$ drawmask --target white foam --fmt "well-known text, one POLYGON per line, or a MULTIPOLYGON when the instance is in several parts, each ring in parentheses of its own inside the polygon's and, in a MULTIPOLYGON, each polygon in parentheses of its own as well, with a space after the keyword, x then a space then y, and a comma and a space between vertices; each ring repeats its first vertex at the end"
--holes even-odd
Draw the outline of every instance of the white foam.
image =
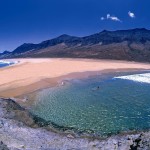
POLYGON ((0 60, 0 64, 8 64, 8 65, 20 63, 17 61, 12 61, 4 60, 0 60))
POLYGON ((136 74, 132 75, 122 76, 114 77, 114 79, 122 79, 136 81, 134 82, 148 83, 150 84, 150 73, 146 73, 142 74, 136 74))

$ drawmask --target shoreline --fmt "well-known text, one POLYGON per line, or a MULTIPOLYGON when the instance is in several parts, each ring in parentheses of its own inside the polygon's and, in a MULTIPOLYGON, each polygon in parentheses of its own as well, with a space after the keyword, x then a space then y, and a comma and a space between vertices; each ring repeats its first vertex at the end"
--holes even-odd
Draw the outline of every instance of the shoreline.
MULTIPOLYGON (((29 94, 30 95, 34 96, 33 95, 45 89, 47 89, 59 86, 65 86, 66 83, 71 81, 72 80, 77 79, 81 80, 83 79, 87 79, 92 77, 96 77, 98 76, 102 78, 106 78, 104 77, 110 75, 112 76, 114 73, 115 75, 120 73, 124 74, 125 73, 131 73, 129 74, 140 72, 146 72, 150 71, 148 68, 148 70, 138 69, 119 69, 113 70, 109 69, 111 70, 107 70, 92 72, 75 73, 73 73, 59 77, 53 78, 52 79, 44 79, 44 81, 47 80, 45 81, 50 84, 46 84, 48 86, 43 85, 43 88, 40 83, 43 81, 37 82, 39 83, 34 83, 34 86, 40 85, 40 87, 39 88, 29 92, 23 94, 16 97, 8 97, 10 98, 17 102, 18 103, 22 105, 20 106, 25 106, 23 107, 30 106, 33 102, 33 101, 28 99, 29 94), (63 83, 64 85, 61 84, 63 83)), ((26 89, 30 89, 31 88, 25 87, 26 89)), ((1 98, 9 98, 7 97, 0 97, 1 98)), ((29 87, 31 86, 30 84, 29 87)))
MULTIPOLYGON (((68 133, 60 132, 54 128, 38 127, 39 125, 36 124, 32 118, 28 113, 29 113, 23 106, 24 100, 23 102, 22 96, 35 91, 40 90, 51 87, 59 85, 63 80, 68 79, 70 80, 75 79, 81 79, 88 78, 92 76, 103 75, 112 73, 123 72, 127 72, 146 71, 150 70, 150 66, 146 64, 142 64, 142 68, 140 65, 136 68, 133 67, 129 68, 121 68, 105 69, 97 71, 74 72, 72 73, 54 77, 52 78, 40 78, 40 80, 36 82, 35 81, 31 84, 24 86, 26 85, 21 86, 22 80, 16 87, 12 86, 16 80, 12 83, 8 83, 7 87, 11 85, 13 89, 6 89, 4 93, 4 99, 0 98, 0 113, 1 111, 0 118, 3 123, 0 122, 0 135, 5 135, 0 137, 0 141, 4 142, 9 148, 13 147, 14 148, 23 149, 25 144, 27 148, 40 149, 41 145, 43 148, 47 148, 49 142, 51 146, 57 150, 61 148, 63 144, 63 150, 66 150, 66 143, 68 148, 72 148, 85 149, 82 147, 86 147, 85 150, 87 150, 103 148, 115 150, 117 148, 123 149, 128 149, 134 147, 142 146, 142 141, 150 142, 150 130, 145 130, 139 131, 135 130, 122 132, 118 134, 113 134, 105 138, 88 137, 87 133, 81 137, 73 135, 69 132, 68 133), (7 101, 3 103, 7 97, 6 92, 9 96, 9 94, 14 93, 18 95, 19 91, 24 93, 17 99, 18 96, 10 98, 10 101, 15 101, 9 106, 15 106, 15 109, 7 107, 4 109, 3 105, 6 105, 7 101), (33 144, 34 144, 33 137, 37 140, 36 144, 39 145, 35 148, 33 144), (22 138, 22 142, 19 141, 19 137, 22 137, 22 134, 27 138, 24 139, 22 138), (11 143, 7 142, 6 137, 9 138, 11 137, 10 142, 11 143), (25 93, 22 88, 30 90, 25 93), (33 127, 30 127, 30 125, 26 125, 26 123, 33 124, 33 127), (14 137, 10 135, 15 135, 17 139, 13 139, 14 137), (31 91, 31 89, 34 89, 34 91, 31 91), (8 118, 11 116, 14 118, 8 118), (26 118, 23 121, 22 118, 26 118), (32 132, 33 136, 30 136, 32 132), (4 113, 4 118, 2 117, 4 113), (18 141, 20 143, 17 145, 18 141), (43 144, 43 142, 46 143, 47 144, 43 144), (9 110, 7 113, 7 109, 9 110), (15 132, 17 132, 17 136, 15 132), (32 88, 28 88, 31 87, 32 85, 32 88), (5 123, 6 120, 6 125, 5 123)), ((0 70, 0 72, 3 71, 12 70, 13 68, 17 68, 17 70, 22 69, 19 67, 25 67, 29 65, 36 64, 36 65, 42 63, 35 62, 31 62, 24 61, 19 64, 7 67, 0 70)), ((34 69, 34 65, 30 68, 34 69)), ((1 90, 0 95, 1 97, 2 92, 1 90)), ((3 85, 0 85, 1 89, 3 85)), ((144 145, 146 147, 148 146, 144 145)), ((106 62, 101 62, 104 63, 106 62)))
MULTIPOLYGON (((69 130, 71 135, 72 134, 73 134, 75 138, 76 136, 82 138, 87 137, 85 138, 103 139, 105 140, 111 137, 118 136, 130 135, 132 134, 134 135, 139 134, 145 132, 149 132, 150 130, 150 128, 146 129, 129 129, 122 131, 120 131, 116 133, 112 133, 105 135, 100 135, 96 133, 92 130, 89 129, 85 130, 81 130, 77 128, 73 128, 68 126, 60 126, 59 124, 55 124, 55 122, 47 121, 46 122, 43 118, 41 123, 39 120, 39 123, 44 125, 45 123, 45 127, 46 129, 56 133, 65 135, 68 134, 64 131, 69 130), (79 133, 80 135, 77 134, 79 133), (49 127, 46 127, 47 126, 49 127)), ((95 75, 95 71, 91 76, 87 76, 83 78, 82 74, 78 74, 81 76, 77 76, 80 78, 71 78, 67 80, 65 80, 63 81, 70 82, 72 81, 70 80, 78 79, 80 80, 89 78, 93 77, 102 76, 102 78, 100 78, 100 80, 106 77, 103 76, 107 76, 107 78, 109 74, 111 76, 115 75, 113 74, 118 75, 118 73, 124 74, 125 73, 134 73, 134 74, 138 72, 143 72, 141 73, 148 71, 146 70, 130 70, 126 69, 128 70, 115 70, 115 73, 114 70, 109 71, 105 72, 105 71, 99 75, 95 75)), ((29 95, 33 96, 34 98, 34 94, 37 95, 35 94, 44 89, 38 89, 40 90, 36 91, 30 93, 26 95, 28 100, 21 103, 16 99, 15 101, 19 103, 22 106, 28 109, 30 106, 34 101, 35 100, 31 100, 29 95)), ((57 84, 53 86, 58 86, 62 86, 58 84, 57 84)), ((52 88, 54 87, 52 86, 50 87, 45 88, 52 88)), ((87 75, 86 73, 85 71, 85 75, 87 75)))
MULTIPOLYGON (((120 61, 110 60, 103 60, 81 59, 62 59, 58 58, 60 59, 13 59, 19 61, 17 64, 3 68, 0 69, 0 97, 9 98, 7 97, 14 98, 18 98, 22 96, 23 95, 34 92, 38 90, 47 88, 52 87, 57 85, 61 82, 66 79, 79 79, 86 78, 92 76, 110 73, 113 72, 126 72, 131 71, 150 70, 150 66, 149 64, 133 62, 120 61)), ((11 61, 13 60, 12 58, 11 61)))
POLYGON ((98 71, 94 71, 80 72, 72 73, 58 77, 52 78, 46 78, 34 83, 30 85, 25 86, 12 89, 9 89, 5 91, 0 92, 0 98, 9 98, 13 99, 17 102, 21 104, 22 104, 26 101, 24 97, 33 93, 43 90, 43 89, 52 88, 56 86, 62 86, 62 82, 71 81, 69 80, 77 79, 81 79, 79 80, 90 78, 96 76, 103 76, 111 74, 124 73, 128 73, 145 72, 150 71, 150 69, 132 69, 129 68, 125 69, 113 69, 98 71), (11 96, 12 95, 14 96, 11 96))
MULTIPOLYGON (((145 129, 135 130, 137 129, 122 131, 115 133, 111 133, 107 135, 99 135, 93 131, 88 129, 83 131, 84 130, 78 130, 80 129, 65 126, 61 126, 57 124, 54 123, 56 122, 46 121, 40 117, 37 121, 38 124, 42 124, 42 128, 46 129, 48 131, 52 132, 66 136, 67 134, 71 134, 72 135, 76 138, 85 138, 85 137, 89 139, 105 140, 111 137, 117 136, 121 137, 125 135, 134 135, 144 133, 142 132, 146 133, 150 131, 150 129, 145 129), (69 131, 68 133, 65 131, 69 131)), ((30 93, 25 93, 27 94, 22 95, 18 98, 10 98, 19 104, 22 107, 29 111, 30 107, 30 106, 34 101, 29 98, 28 100, 28 96, 30 95, 33 96, 38 92, 44 89, 56 87, 54 86, 63 86, 59 83, 63 82, 61 81, 71 82, 71 80, 78 79, 80 80, 98 76, 102 76, 102 79, 109 75, 113 76, 114 75, 118 75, 118 73, 124 74, 125 73, 131 73, 129 74, 140 72, 146 72, 150 70, 144 70, 138 69, 132 70, 134 69, 126 69, 120 70, 116 69, 118 70, 107 70, 99 72, 93 72, 75 73, 57 78, 56 82, 52 85, 51 84, 44 88, 41 88, 37 90, 30 93), (26 99, 27 97, 27 101, 26 99)), ((38 116, 37 117, 38 119, 38 116)))

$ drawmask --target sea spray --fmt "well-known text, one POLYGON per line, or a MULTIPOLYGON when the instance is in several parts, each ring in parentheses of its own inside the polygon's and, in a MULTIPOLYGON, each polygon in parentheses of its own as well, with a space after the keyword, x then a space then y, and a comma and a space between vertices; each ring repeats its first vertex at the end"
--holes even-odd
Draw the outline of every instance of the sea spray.
POLYGON ((143 83, 149 83, 150 85, 150 73, 146 73, 142 74, 136 74, 132 75, 122 76, 114 77, 114 79, 121 79, 130 80, 143 83))
POLYGON ((0 60, 0 68, 3 67, 9 66, 15 64, 19 63, 19 61, 11 60, 0 60))

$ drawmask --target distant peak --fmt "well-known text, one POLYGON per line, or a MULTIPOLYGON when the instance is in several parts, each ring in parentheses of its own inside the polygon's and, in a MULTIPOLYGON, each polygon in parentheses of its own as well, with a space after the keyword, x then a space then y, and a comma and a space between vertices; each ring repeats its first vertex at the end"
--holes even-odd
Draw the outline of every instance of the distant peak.
POLYGON ((67 35, 68 34, 65 34, 61 35, 55 39, 65 40, 69 40, 73 38, 77 38, 78 37, 67 35))
POLYGON ((108 32, 108 30, 104 30, 101 32, 108 32))
POLYGON ((2 53, 11 53, 7 50, 6 50, 2 53))
POLYGON ((33 43, 25 43, 23 44, 16 48, 16 49, 19 48, 24 48, 34 45, 33 43))
POLYGON ((21 45, 23 46, 30 45, 34 43, 25 43, 23 44, 21 45))
POLYGON ((1 54, 7 54, 12 53, 6 50, 0 53, 1 54))
POLYGON ((103 30, 99 33, 105 33, 103 34, 112 32, 114 31, 107 30, 103 30))
POLYGON ((28 45, 28 43, 24 43, 21 45, 28 45))
POLYGON ((58 38, 63 38, 70 37, 72 36, 65 34, 60 35, 58 38))
POLYGON ((143 30, 147 31, 147 29, 145 28, 137 28, 134 30, 143 30))

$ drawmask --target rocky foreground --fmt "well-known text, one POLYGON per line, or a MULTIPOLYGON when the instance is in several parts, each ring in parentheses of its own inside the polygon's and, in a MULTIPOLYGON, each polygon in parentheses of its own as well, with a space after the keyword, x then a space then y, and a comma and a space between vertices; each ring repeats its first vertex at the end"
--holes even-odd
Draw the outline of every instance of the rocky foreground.
POLYGON ((23 108, 11 99, 0 99, 0 150, 25 150, 23 149, 30 150, 150 150, 150 132, 147 132, 129 135, 123 135, 113 136, 109 138, 104 140, 80 138, 75 138, 74 136, 67 134, 69 135, 63 135, 49 131, 45 129, 41 128, 36 124, 33 116, 23 108))

